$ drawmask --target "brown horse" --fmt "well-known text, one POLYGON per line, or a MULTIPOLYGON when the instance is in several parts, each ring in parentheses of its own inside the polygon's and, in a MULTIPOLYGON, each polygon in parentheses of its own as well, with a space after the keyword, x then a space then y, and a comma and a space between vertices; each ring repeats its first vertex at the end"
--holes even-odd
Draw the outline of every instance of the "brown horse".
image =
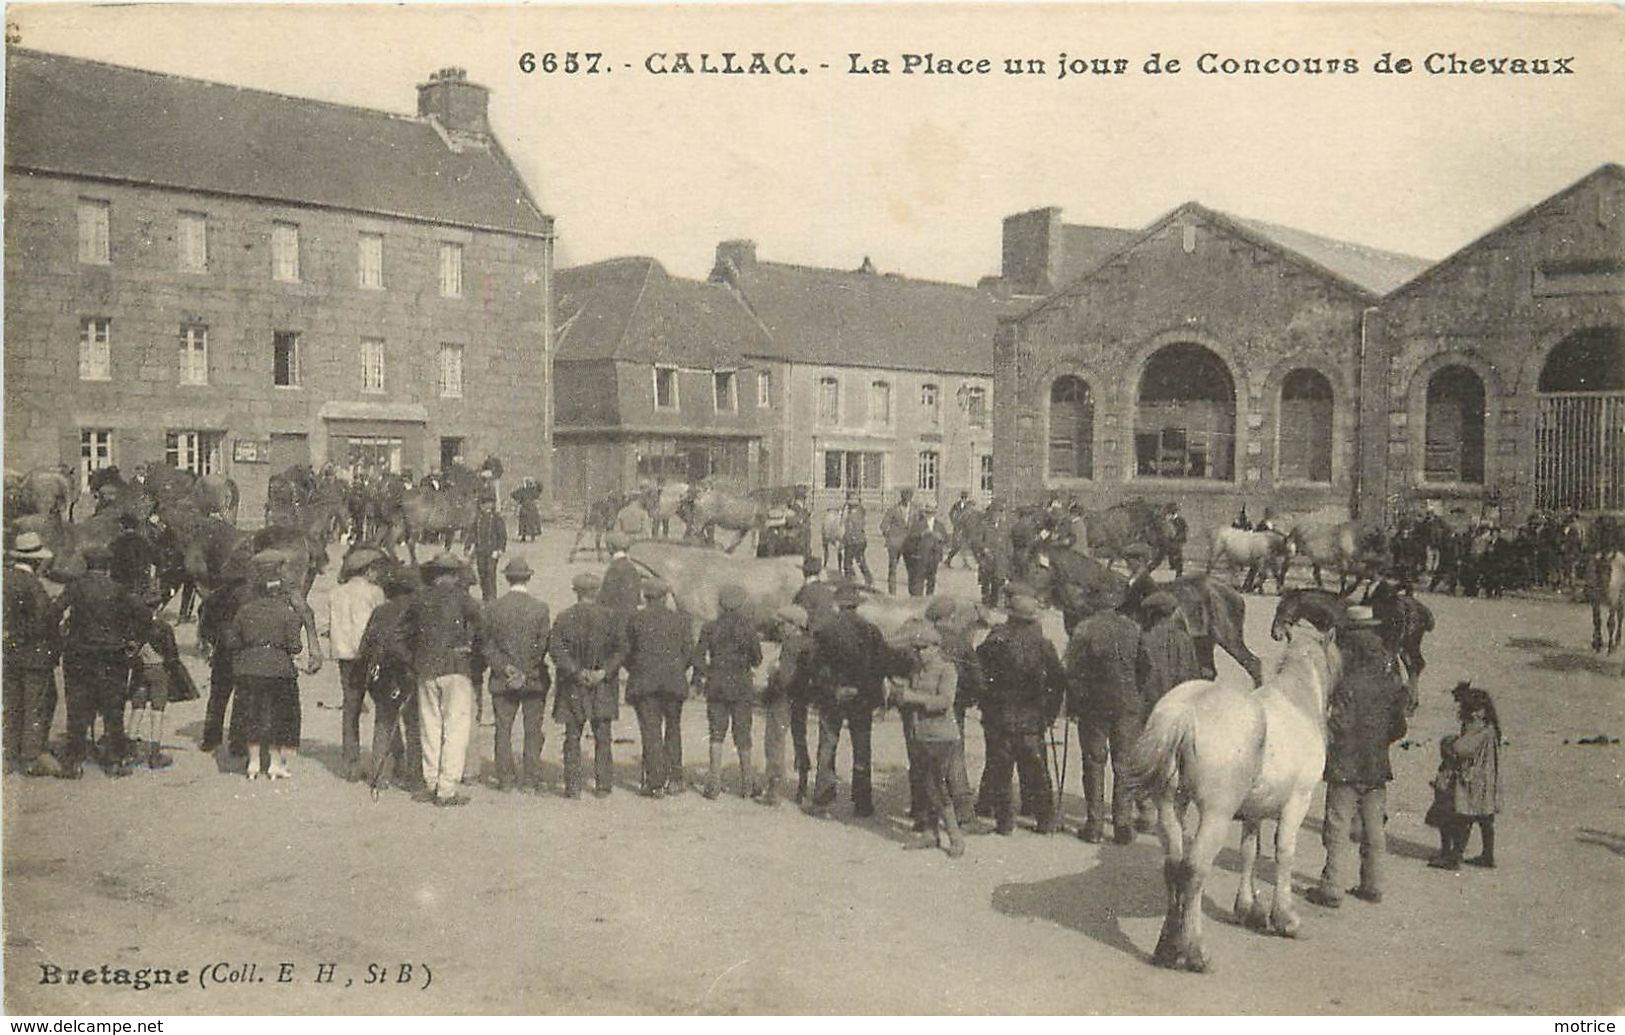
POLYGON ((739 533, 724 552, 731 553, 754 531, 758 530, 764 521, 766 508, 760 502, 714 486, 702 487, 694 498, 685 518, 688 538, 702 538, 713 543, 715 529, 720 528, 739 533))

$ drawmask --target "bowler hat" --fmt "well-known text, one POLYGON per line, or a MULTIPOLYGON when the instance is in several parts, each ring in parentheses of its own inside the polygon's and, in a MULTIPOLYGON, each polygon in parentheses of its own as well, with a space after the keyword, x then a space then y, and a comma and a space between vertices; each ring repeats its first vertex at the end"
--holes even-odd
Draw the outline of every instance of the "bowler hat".
POLYGON ((365 546, 360 546, 349 551, 342 560, 340 572, 341 577, 347 578, 365 570, 385 558, 383 552, 375 547, 365 546))
POLYGON ((511 581, 522 581, 530 578, 534 573, 526 559, 520 556, 515 556, 504 566, 503 573, 506 578, 511 581))
POLYGON ((1353 605, 1346 609, 1343 625, 1348 628, 1375 628, 1381 625, 1380 620, 1376 618, 1371 607, 1364 605, 1353 605))
POLYGON ((457 572, 462 570, 464 566, 461 560, 455 555, 447 551, 443 551, 421 564, 421 568, 426 575, 435 572, 457 572))
POLYGON ((29 531, 20 533, 7 553, 11 557, 23 560, 49 560, 55 555, 46 547, 41 536, 37 533, 29 531))

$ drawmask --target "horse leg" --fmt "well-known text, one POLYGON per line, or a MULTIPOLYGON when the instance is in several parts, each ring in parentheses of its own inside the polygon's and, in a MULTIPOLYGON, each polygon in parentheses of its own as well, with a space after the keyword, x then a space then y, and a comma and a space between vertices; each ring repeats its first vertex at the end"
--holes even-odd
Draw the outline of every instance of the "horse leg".
POLYGON ((1272 931, 1285 937, 1295 938, 1301 935, 1301 920, 1293 906, 1293 870, 1297 840, 1301 825, 1308 811, 1314 782, 1307 782, 1290 796, 1283 805, 1276 829, 1276 866, 1274 896, 1270 927, 1272 931))
POLYGON ((1164 851, 1163 873, 1167 906, 1164 921, 1152 959, 1154 965, 1170 968, 1177 966, 1185 948, 1181 939, 1182 887, 1180 876, 1185 856, 1184 835, 1181 826, 1179 812, 1171 796, 1157 799, 1159 837, 1162 842, 1164 851))
POLYGON ((1591 613, 1593 628, 1593 633, 1591 645, 1594 652, 1601 653, 1604 647, 1602 612, 1602 601, 1595 595, 1591 601, 1591 613))
POLYGON ((1202 902, 1205 883, 1211 872, 1213 862, 1229 829, 1229 822, 1235 811, 1234 806, 1220 807, 1209 803, 1198 805, 1197 830, 1184 860, 1182 875, 1183 938, 1185 946, 1183 963, 1186 969, 1199 974, 1211 970, 1211 961, 1205 949, 1202 931, 1202 902))
POLYGON ((1255 879, 1255 867, 1261 844, 1261 821, 1243 819, 1240 847, 1240 880, 1234 907, 1234 916, 1237 921, 1255 929, 1266 927, 1269 917, 1269 910, 1262 908, 1256 893, 1255 879))
POLYGON ((1311 563, 1313 578, 1316 588, 1324 588, 1321 566, 1317 563, 1311 563))

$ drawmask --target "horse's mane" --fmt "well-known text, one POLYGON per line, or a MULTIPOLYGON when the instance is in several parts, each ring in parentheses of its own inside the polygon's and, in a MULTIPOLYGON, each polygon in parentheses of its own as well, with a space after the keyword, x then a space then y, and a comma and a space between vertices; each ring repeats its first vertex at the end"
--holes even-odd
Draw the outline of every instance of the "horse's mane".
POLYGON ((1300 628, 1289 641, 1286 651, 1271 682, 1277 684, 1298 680, 1311 679, 1322 682, 1321 703, 1323 707, 1329 702, 1331 690, 1341 677, 1342 663, 1341 653, 1336 645, 1317 632, 1300 628))

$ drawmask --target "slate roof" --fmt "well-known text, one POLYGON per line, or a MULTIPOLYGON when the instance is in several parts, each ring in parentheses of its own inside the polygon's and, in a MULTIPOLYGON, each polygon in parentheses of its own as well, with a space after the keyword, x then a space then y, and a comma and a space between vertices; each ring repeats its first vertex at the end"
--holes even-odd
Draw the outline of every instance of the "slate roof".
POLYGON ((727 286, 671 276, 657 260, 643 256, 613 259, 556 272, 556 281, 560 327, 556 361, 621 360, 664 362, 705 368, 724 367, 748 356, 771 356, 777 354, 765 331, 727 286))
POLYGON ((498 143, 454 151, 434 125, 424 119, 141 70, 19 48, 7 48, 6 164, 9 171, 45 172, 325 207, 526 235, 550 235, 551 225, 498 143))
POLYGON ((1063 287, 1071 281, 1095 269, 1107 259, 1138 238, 1138 230, 1080 224, 1062 224, 1063 243, 1062 263, 1055 289, 1063 287))
POLYGON ((799 363, 991 375, 992 343, 998 316, 1016 309, 977 288, 871 272, 856 272, 756 261, 712 273, 733 284, 743 302, 761 323, 782 357, 799 363))
POLYGON ((1374 295, 1385 295, 1407 282, 1432 265, 1432 261, 1405 254, 1386 251, 1346 241, 1321 236, 1289 227, 1223 213, 1229 219, 1281 249, 1305 258, 1324 269, 1374 295))

